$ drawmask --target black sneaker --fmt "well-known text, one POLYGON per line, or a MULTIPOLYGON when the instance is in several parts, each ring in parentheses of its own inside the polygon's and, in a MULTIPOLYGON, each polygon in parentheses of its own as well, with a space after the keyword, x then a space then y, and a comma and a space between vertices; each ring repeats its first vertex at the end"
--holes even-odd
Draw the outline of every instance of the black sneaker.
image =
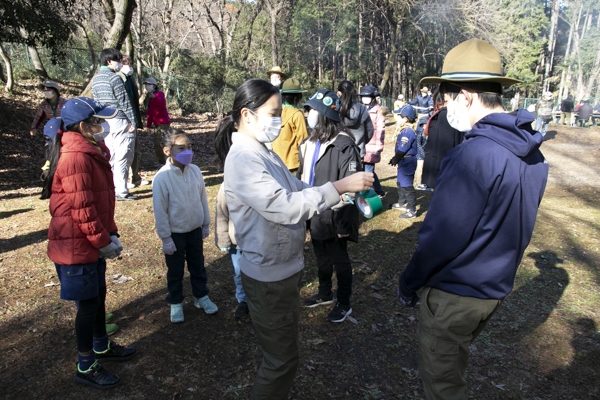
POLYGON ((241 319, 247 316, 249 312, 247 302, 240 302, 233 316, 237 319, 241 319))
POLYGON ((107 350, 101 353, 95 351, 96 359, 101 362, 114 361, 120 362, 122 361, 126 361, 132 358, 136 351, 133 347, 127 346, 121 346, 112 341, 109 341, 108 348, 107 350))
POLYGON ((303 301, 303 306, 309 308, 318 307, 316 306, 331 304, 335 301, 336 298, 334 293, 332 291, 332 295, 326 296, 319 294, 318 293, 304 300, 303 301))
POLYGON ((138 197, 129 193, 128 194, 124 196, 118 195, 115 196, 116 200, 119 201, 133 201, 138 199, 138 197))
POLYGON ((350 305, 343 305, 339 303, 336 304, 336 305, 329 314, 327 318, 328 321, 337 323, 342 322, 346 319, 346 317, 352 313, 352 309, 350 305))
POLYGON ((120 382, 120 378, 116 375, 114 375, 105 370, 101 364, 97 361, 86 371, 80 371, 78 365, 75 377, 75 381, 84 384, 91 386, 98 389, 110 389, 116 387, 120 382))

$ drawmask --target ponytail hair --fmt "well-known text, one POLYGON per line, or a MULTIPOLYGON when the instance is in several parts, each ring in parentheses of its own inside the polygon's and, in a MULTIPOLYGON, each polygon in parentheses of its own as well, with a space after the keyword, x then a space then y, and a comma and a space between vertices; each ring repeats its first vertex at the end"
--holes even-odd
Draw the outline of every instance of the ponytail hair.
POLYGON ((345 126, 345 120, 346 118, 350 119, 351 125, 353 125, 355 121, 351 120, 349 116, 349 112, 352 107, 353 100, 355 95, 355 91, 354 86, 352 82, 348 80, 344 80, 338 84, 338 91, 342 93, 342 95, 340 98, 340 111, 339 109, 340 117, 340 124, 345 126))
POLYGON ((279 94, 279 90, 266 80, 260 79, 251 79, 244 82, 238 89, 236 93, 231 111, 222 119, 218 123, 215 134, 215 149, 219 158, 224 162, 232 143, 231 137, 233 132, 239 127, 241 116, 241 109, 246 108, 254 112, 270 99, 274 94, 279 94))
POLYGON ((62 146, 62 138, 63 134, 59 130, 56 134, 50 146, 49 153, 50 168, 48 173, 44 179, 42 186, 42 191, 40 199, 44 200, 50 198, 53 179, 60 156, 60 150, 62 146))

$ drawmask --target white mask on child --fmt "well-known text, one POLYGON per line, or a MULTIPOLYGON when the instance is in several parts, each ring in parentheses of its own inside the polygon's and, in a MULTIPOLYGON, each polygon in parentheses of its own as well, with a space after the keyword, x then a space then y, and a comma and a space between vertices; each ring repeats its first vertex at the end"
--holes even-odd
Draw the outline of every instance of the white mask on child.
POLYGON ((371 97, 362 97, 361 100, 363 104, 367 105, 371 104, 372 100, 371 97))
POLYGON ((308 114, 307 119, 307 123, 310 128, 313 129, 317 126, 318 122, 318 118, 319 114, 315 109, 311 109, 308 114))
POLYGON ((145 89, 148 93, 152 93, 154 90, 154 85, 145 85, 145 89))
POLYGON ((54 93, 56 93, 52 90, 47 90, 49 91, 44 91, 44 96, 48 99, 50 99, 54 97, 54 93))

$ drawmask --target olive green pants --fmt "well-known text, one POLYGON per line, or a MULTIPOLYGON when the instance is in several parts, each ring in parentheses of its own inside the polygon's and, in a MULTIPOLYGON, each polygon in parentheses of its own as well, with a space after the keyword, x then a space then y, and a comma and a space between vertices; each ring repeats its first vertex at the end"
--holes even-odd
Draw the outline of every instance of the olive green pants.
POLYGON ((421 294, 421 306, 419 316, 418 338, 419 342, 419 368, 424 388, 426 399, 461 400, 468 400, 468 392, 465 377, 469 356, 469 346, 481 332, 501 304, 501 300, 480 299, 452 294, 434 288, 426 287, 421 294))
POLYGON ((262 353, 262 362, 259 367, 250 398, 254 400, 283 400, 287 399, 297 372, 299 357, 298 327, 299 321, 299 294, 302 272, 299 272, 288 278, 277 282, 260 282, 249 277, 242 272, 242 282, 259 347, 262 353))

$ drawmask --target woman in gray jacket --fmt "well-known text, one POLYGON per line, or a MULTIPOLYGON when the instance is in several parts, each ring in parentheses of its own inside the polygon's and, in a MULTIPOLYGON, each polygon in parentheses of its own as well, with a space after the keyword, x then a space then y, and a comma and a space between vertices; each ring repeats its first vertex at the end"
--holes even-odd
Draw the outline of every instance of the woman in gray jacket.
POLYGON ((267 81, 252 78, 238 88, 231 113, 219 122, 215 138, 217 154, 225 160, 224 185, 228 208, 235 228, 235 238, 242 252, 240 263, 242 282, 256 334, 263 356, 251 394, 250 399, 286 399, 297 371, 298 355, 299 286, 304 265, 303 248, 307 220, 341 202, 342 193, 360 191, 372 187, 374 177, 369 173, 357 173, 335 182, 313 187, 300 181, 293 176, 279 157, 265 146, 280 134, 282 108, 281 97, 277 89, 267 81))

